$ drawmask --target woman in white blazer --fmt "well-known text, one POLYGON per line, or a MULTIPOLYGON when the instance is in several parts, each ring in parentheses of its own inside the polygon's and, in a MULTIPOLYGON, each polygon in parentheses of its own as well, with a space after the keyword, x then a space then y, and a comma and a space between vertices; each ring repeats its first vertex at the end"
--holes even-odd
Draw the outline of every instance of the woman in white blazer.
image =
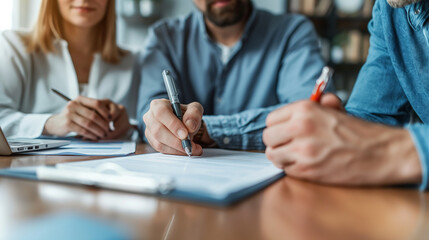
POLYGON ((0 125, 7 137, 38 137, 42 135, 65 136, 71 133, 76 133, 85 139, 96 140, 123 138, 133 130, 129 119, 135 119, 139 80, 133 77, 132 72, 135 56, 119 48, 116 43, 115 0, 43 0, 36 25, 32 32, 18 31, 5 31, 0 36, 0 125), (68 103, 50 90, 56 89, 73 100, 68 103), (112 120, 114 124, 114 128, 108 126, 112 120))

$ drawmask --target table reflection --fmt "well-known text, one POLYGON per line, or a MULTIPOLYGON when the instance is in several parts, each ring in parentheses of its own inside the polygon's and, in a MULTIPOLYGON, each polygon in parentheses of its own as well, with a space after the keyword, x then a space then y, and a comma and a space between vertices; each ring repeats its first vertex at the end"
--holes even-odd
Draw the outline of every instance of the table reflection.
POLYGON ((78 186, 70 186, 52 183, 46 183, 37 187, 39 196, 45 204, 51 207, 55 206, 74 205, 84 209, 96 209, 101 212, 109 213, 130 215, 148 218, 151 218, 157 208, 158 202, 155 197, 107 190, 105 191, 99 191, 95 189, 78 186))
POLYGON ((285 178, 270 188, 264 193, 260 210, 261 214, 261 227, 265 239, 390 239, 425 239, 428 235, 428 217, 427 200, 424 193, 420 193, 416 190, 384 189, 370 189, 340 188, 317 185, 288 178, 285 178))
POLYGON ((244 239, 248 240, 257 239, 263 239, 259 231, 258 220, 260 217, 258 210, 260 202, 260 197, 251 197, 247 202, 227 207, 218 207, 201 205, 188 203, 174 202, 167 200, 160 203, 152 223, 150 234, 146 239, 220 239, 224 240, 233 239, 244 239))

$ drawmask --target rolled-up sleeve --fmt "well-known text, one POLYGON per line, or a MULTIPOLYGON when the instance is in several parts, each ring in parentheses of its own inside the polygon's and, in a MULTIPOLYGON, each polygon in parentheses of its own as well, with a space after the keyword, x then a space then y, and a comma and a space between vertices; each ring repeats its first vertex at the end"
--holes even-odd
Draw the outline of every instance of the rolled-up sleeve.
POLYGON ((360 71, 351 95, 346 107, 347 112, 352 115, 371 121, 390 125, 401 126, 409 121, 411 107, 395 73, 391 58, 387 49, 386 42, 383 29, 385 29, 382 17, 383 17, 380 6, 380 1, 377 1, 373 11, 373 18, 369 24, 369 31, 371 35, 370 40, 370 48, 368 57, 366 62, 360 71))
POLYGON ((267 108, 255 109, 242 112, 237 114, 229 115, 204 116, 203 119, 207 127, 207 130, 210 138, 214 140, 219 147, 228 149, 259 150, 264 150, 265 146, 262 139, 263 130, 266 126, 265 122, 267 117, 270 112, 281 106, 281 104, 267 108))

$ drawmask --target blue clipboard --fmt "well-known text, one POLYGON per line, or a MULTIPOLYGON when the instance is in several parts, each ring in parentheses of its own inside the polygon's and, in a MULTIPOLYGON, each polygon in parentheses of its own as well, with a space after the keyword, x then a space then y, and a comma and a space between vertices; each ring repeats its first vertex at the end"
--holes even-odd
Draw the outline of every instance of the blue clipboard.
MULTIPOLYGON (((190 170, 182 174, 177 174, 172 177, 177 183, 167 191, 149 191, 145 190, 137 191, 125 185, 111 187, 110 185, 105 186, 72 179, 65 180, 60 178, 44 178, 38 177, 38 170, 48 167, 26 167, 18 168, 0 169, 0 176, 39 181, 64 182, 70 184, 89 185, 97 187, 133 192, 180 200, 219 206, 225 206, 233 204, 253 194, 286 175, 283 171, 274 167, 265 157, 265 155, 260 153, 247 153, 234 151, 220 150, 209 151, 205 150, 208 156, 201 158, 195 158, 186 162, 186 158, 157 154, 146 154, 127 157, 57 164, 57 167, 50 167, 54 173, 56 168, 60 171, 64 169, 73 172, 73 176, 82 171, 94 170, 93 166, 99 166, 105 164, 119 163, 126 167, 130 166, 135 169, 139 167, 143 168, 147 167, 149 176, 160 176, 160 173, 155 171, 158 165, 165 166, 170 171, 180 172, 184 165, 190 170), (213 172, 218 172, 224 169, 227 176, 220 176, 218 181, 216 177, 210 176, 213 172), (229 176, 236 172, 241 172, 234 176, 229 176), (220 154, 220 156, 211 157, 211 156, 220 154), (172 161, 167 163, 164 161, 172 161)), ((109 179, 109 176, 117 176, 107 172, 101 179, 109 179)), ((138 182, 138 180, 128 180, 129 184, 138 182)), ((63 173, 58 172, 57 176, 63 176, 63 173)), ((89 175, 85 172, 81 172, 85 175, 89 175)), ((128 171, 126 174, 128 178, 128 171)))

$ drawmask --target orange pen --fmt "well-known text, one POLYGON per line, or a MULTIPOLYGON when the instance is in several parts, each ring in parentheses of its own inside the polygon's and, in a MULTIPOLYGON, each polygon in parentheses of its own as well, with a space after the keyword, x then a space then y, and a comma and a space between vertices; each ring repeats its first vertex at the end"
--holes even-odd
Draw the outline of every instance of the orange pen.
POLYGON ((322 73, 321 75, 316 82, 315 86, 312 93, 310 100, 316 102, 320 102, 321 97, 326 87, 334 72, 332 68, 325 66, 322 71, 322 73))

